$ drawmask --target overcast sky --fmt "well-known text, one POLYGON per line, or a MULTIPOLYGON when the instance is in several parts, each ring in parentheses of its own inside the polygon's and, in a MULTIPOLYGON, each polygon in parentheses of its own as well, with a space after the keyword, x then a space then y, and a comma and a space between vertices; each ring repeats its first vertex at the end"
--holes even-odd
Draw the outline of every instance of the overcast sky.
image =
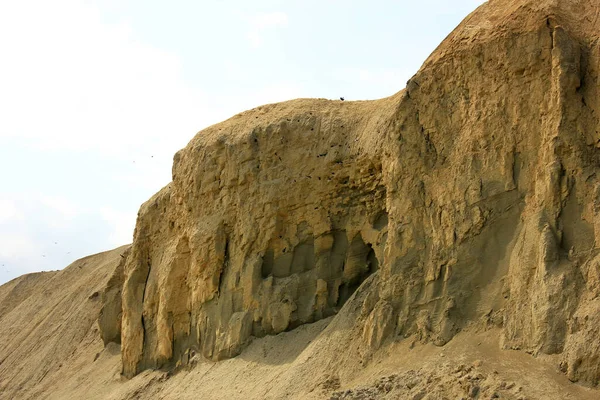
POLYGON ((473 0, 370 1, 312 0, 293 1, 257 0, 152 1, 146 0, 14 0, 0 0, 0 284, 27 272, 62 269, 75 259, 131 242, 138 206, 170 181, 172 156, 203 128, 257 105, 301 97, 373 99, 389 96, 402 89, 430 53, 451 30, 483 1, 473 0))

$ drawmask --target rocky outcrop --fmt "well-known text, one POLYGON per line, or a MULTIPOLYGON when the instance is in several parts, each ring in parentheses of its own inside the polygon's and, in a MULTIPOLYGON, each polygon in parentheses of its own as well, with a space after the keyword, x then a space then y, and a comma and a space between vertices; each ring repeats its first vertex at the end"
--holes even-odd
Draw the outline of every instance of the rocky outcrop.
POLYGON ((597 327, 599 200, 598 68, 600 57, 596 44, 600 27, 596 1, 490 1, 467 18, 435 51, 403 91, 383 100, 359 102, 298 100, 251 109, 201 132, 174 158, 173 181, 140 208, 132 249, 124 265, 122 297, 122 354, 124 375, 131 376, 144 369, 184 364, 193 351, 215 360, 235 356, 252 338, 281 332, 336 314, 362 282, 375 271, 379 275, 363 305, 362 339, 368 352, 391 340, 410 336, 442 346, 468 325, 502 327, 502 347, 534 353, 563 354, 562 368, 572 380, 599 383, 597 327))
POLYGON ((132 248, 128 247, 119 254, 119 262, 110 277, 101 295, 101 300, 102 306, 99 313, 98 322, 100 330, 100 335, 104 344, 115 343, 120 344, 121 340, 122 306, 122 292, 124 280, 124 268, 125 262, 132 248))
POLYGON ((172 183, 141 207, 133 247, 126 265, 126 279, 123 294, 123 352, 125 373, 132 374, 141 368, 162 366, 181 357, 191 347, 208 358, 219 359, 236 355, 251 336, 275 334, 334 314, 367 276, 378 269, 383 258, 387 232, 386 191, 382 178, 382 141, 372 143, 371 131, 385 132, 397 98, 385 101, 356 103, 303 100, 267 106, 241 114, 200 134, 175 157, 172 183))

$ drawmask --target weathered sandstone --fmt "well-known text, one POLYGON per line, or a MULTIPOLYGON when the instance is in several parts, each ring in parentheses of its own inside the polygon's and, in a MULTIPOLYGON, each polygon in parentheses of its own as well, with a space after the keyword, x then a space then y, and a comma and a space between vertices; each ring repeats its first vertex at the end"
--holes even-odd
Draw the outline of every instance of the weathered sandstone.
POLYGON ((141 206, 132 245, 79 260, 61 271, 23 276, 0 287, 0 398, 182 399, 191 398, 414 398, 597 399, 600 380, 600 103, 599 0, 490 0, 465 19, 440 45, 400 92, 382 100, 357 102, 301 99, 258 107, 201 131, 174 158, 172 182, 141 206))
POLYGON ((377 271, 379 278, 363 308, 363 340, 373 351, 388 339, 415 336, 442 346, 468 325, 501 326, 503 347, 527 352, 564 355, 563 367, 571 379, 599 383, 597 334, 599 271, 597 236, 600 232, 598 100, 598 4, 594 1, 521 1, 491 0, 471 15, 444 41, 402 91, 384 100, 349 102, 305 99, 258 107, 202 131, 174 158, 173 181, 141 207, 132 248, 124 269, 122 336, 123 373, 130 377, 144 369, 184 363, 194 351, 214 360, 235 356, 254 337, 275 334, 335 314, 367 276, 377 271))

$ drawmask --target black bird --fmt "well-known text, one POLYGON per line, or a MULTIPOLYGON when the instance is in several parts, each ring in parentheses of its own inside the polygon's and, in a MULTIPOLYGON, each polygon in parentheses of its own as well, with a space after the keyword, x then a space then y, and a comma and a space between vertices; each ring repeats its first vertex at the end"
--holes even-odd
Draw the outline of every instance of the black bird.
POLYGON ((346 99, 344 97, 340 97, 340 100, 343 101, 346 99))

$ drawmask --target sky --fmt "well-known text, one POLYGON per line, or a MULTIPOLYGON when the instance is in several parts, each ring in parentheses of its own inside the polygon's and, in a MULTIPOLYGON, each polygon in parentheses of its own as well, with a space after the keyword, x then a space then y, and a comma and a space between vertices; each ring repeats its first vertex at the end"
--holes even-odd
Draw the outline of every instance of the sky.
POLYGON ((356 100, 384 98, 401 90, 431 52, 458 23, 484 1, 474 0, 369 1, 335 0, 205 0, 199 1, 109 0, 0 0, 0 285, 24 273, 62 269, 78 258, 131 243, 138 207, 171 180, 172 157, 201 129, 262 104, 304 97, 356 100))

